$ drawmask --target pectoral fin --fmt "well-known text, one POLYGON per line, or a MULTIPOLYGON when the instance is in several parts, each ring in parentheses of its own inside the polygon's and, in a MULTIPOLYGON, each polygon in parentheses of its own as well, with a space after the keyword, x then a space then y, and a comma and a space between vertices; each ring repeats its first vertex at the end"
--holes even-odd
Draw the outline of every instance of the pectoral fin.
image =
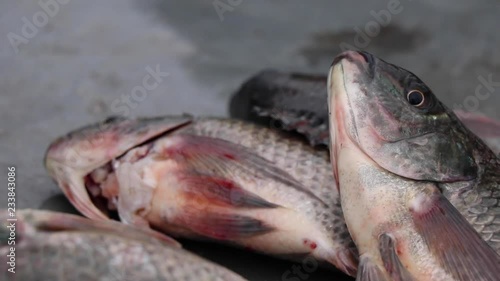
MULTIPOLYGON (((167 173, 160 176, 157 188, 156 206, 160 208, 163 215, 161 223, 170 225, 204 237, 220 240, 235 240, 259 235, 274 230, 274 227, 258 215, 264 212, 272 211, 279 206, 246 189, 236 181, 237 177, 227 177, 219 176, 220 172, 210 175, 204 173, 211 166, 201 167, 199 162, 195 165, 180 164, 184 159, 175 159, 175 168, 167 173)), ((184 152, 176 152, 181 154, 184 152)))
POLYGON ((389 234, 382 234, 379 238, 379 245, 380 257, 383 263, 383 267, 375 262, 375 259, 366 254, 362 255, 360 258, 360 263, 358 269, 358 273, 356 281, 410 281, 415 280, 403 265, 397 255, 395 241, 389 234))
POLYGON ((410 208, 417 231, 421 234, 430 250, 442 267, 457 280, 464 280, 491 281, 498 280, 500 273, 500 256, 487 244, 467 221, 453 206, 445 197, 440 194, 434 194, 432 195, 421 195, 423 198, 417 198, 413 207, 410 208))
POLYGON ((388 273, 391 277, 393 281, 410 281, 414 280, 414 279, 401 262, 397 254, 396 249, 395 241, 390 235, 386 234, 382 234, 379 238, 379 249, 384 266, 388 273))
POLYGON ((173 136, 167 140, 169 141, 162 147, 162 151, 158 152, 158 157, 166 159, 174 159, 180 161, 184 161, 188 167, 195 171, 206 174, 222 176, 226 178, 237 178, 247 174, 253 175, 256 178, 262 178, 271 179, 287 185, 316 199, 321 202, 323 201, 315 195, 289 174, 276 166, 271 162, 254 153, 246 147, 223 140, 209 137, 184 134, 173 136))
POLYGON ((182 218, 182 224, 187 225, 197 234, 219 240, 233 240, 255 236, 267 233, 275 229, 274 228, 257 219, 247 216, 213 212, 206 210, 199 210, 202 212, 187 212, 182 218))
POLYGON ((391 281, 387 275, 383 268, 378 265, 368 256, 362 255, 360 259, 356 281, 391 281))
POLYGON ((178 179, 183 191, 187 196, 201 200, 207 201, 210 204, 221 206, 243 208, 274 208, 279 206, 270 202, 269 202, 257 195, 244 189, 237 183, 230 179, 193 173, 189 174, 176 175, 177 179, 178 179))
POLYGON ((246 214, 249 209, 270 209, 280 207, 272 203, 251 192, 245 190, 238 184, 230 179, 200 174, 192 170, 190 172, 178 173, 170 177, 175 177, 175 181, 168 184, 175 185, 177 192, 176 197, 183 206, 182 210, 172 223, 188 227, 193 232, 203 236, 221 240, 229 239, 232 240, 259 235, 273 230, 273 228, 262 221, 246 214))

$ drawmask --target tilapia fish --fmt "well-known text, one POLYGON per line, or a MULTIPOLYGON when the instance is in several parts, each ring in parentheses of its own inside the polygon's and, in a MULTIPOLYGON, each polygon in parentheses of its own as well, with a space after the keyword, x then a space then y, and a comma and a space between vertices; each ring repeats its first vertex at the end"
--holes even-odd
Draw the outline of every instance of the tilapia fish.
POLYGON ((298 258, 308 256, 330 263, 349 274, 354 275, 357 267, 357 252, 346 228, 332 174, 327 151, 315 150, 299 140, 294 140, 275 131, 240 121, 211 118, 192 118, 188 116, 134 119, 113 118, 101 123, 78 130, 58 139, 51 144, 46 155, 46 168, 75 207, 83 214, 92 219, 105 219, 109 218, 108 210, 116 211, 121 221, 128 224, 157 229, 175 236, 195 238, 206 238, 238 245, 245 248, 269 254, 298 258))
MULTIPOLYGON (((315 75, 300 73, 290 73, 273 70, 264 70, 247 80, 233 96, 230 106, 230 113, 233 118, 243 119, 284 130, 297 132, 305 136, 312 146, 329 144, 328 121, 328 108, 325 102, 327 94, 327 77, 323 75, 315 75)), ((496 153, 500 156, 500 121, 488 118, 479 113, 467 112, 457 110, 455 112, 465 125, 486 142, 496 153)))
POLYGON ((151 230, 142 230, 113 221, 94 221, 74 215, 38 210, 18 210, 16 214, 17 222, 3 224, 9 218, 7 210, 0 210, 0 218, 2 222, 0 229, 1 236, 0 245, 0 268, 3 276, 2 280, 11 280, 34 281, 40 280, 61 281, 71 280, 88 281, 102 280, 111 281, 135 281, 139 280, 164 281, 244 281, 242 277, 224 268, 181 249, 177 243, 151 230), (16 239, 8 239, 14 231, 16 239))
POLYGON ((331 131, 333 168, 340 191, 343 210, 347 225, 360 254, 360 261, 357 280, 500 280, 500 205, 500 160, 480 139, 468 130, 455 114, 439 101, 430 90, 418 77, 406 70, 383 61, 365 52, 348 51, 336 57, 331 68, 328 82, 331 131))

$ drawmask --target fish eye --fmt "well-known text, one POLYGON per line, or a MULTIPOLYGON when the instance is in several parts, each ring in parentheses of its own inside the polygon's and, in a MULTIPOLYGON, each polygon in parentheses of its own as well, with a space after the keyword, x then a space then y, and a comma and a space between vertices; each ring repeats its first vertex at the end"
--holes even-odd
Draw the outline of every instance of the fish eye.
POLYGON ((421 91, 417 90, 412 90, 408 92, 407 97, 408 102, 412 105, 419 108, 425 103, 425 96, 421 91))

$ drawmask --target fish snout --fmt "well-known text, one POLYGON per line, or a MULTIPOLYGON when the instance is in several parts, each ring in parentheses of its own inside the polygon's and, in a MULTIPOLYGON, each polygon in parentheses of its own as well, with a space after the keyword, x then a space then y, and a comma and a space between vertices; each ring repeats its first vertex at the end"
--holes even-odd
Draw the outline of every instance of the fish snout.
POLYGON ((332 63, 332 67, 344 59, 349 60, 347 61, 353 62, 370 63, 374 61, 373 56, 370 54, 366 52, 362 51, 356 51, 351 50, 343 52, 335 57, 332 63))
POLYGON ((343 52, 335 57, 332 63, 332 67, 344 61, 346 61, 355 66, 360 70, 367 74, 367 76, 373 78, 376 61, 375 57, 371 54, 367 52, 363 51, 356 51, 351 50, 343 52))

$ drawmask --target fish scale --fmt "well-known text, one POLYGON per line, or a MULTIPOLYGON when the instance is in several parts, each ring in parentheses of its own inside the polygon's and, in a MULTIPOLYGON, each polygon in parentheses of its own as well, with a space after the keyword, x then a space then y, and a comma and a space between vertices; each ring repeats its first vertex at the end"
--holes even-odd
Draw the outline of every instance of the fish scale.
MULTIPOLYGON (((223 139, 249 148, 260 156, 270 161, 280 168, 287 172, 293 177, 300 180, 314 195, 320 198, 322 202, 312 201, 313 207, 308 213, 315 220, 319 220, 332 239, 339 241, 345 240, 345 245, 352 245, 346 228, 342 218, 342 212, 337 192, 332 189, 333 177, 330 170, 327 151, 315 149, 301 142, 291 141, 289 137, 278 134, 271 130, 236 120, 220 119, 205 119, 197 119, 192 125, 175 132, 179 134, 191 134, 200 135, 223 139)), ((310 202, 306 195, 297 201, 310 202)), ((279 192, 287 193, 287 187, 285 189, 279 192)))
MULTIPOLYGON (((242 277, 222 267, 181 249, 178 244, 172 241, 165 243, 153 237, 151 230, 144 231, 112 221, 97 222, 73 215, 39 210, 19 210, 16 214, 17 220, 16 224, 17 230, 16 247, 16 272, 12 275, 6 270, 8 247, 6 241, 0 240, 1 280, 11 280, 34 281, 40 280, 61 281, 69 280, 90 281, 100 280, 115 281, 154 281, 167 280, 190 281, 245 281, 242 277)), ((6 210, 0 210, 0 216, 3 221, 8 214, 6 210)), ((3 225, 0 230, 3 235, 6 230, 3 225)))
MULTIPOLYGON (((460 200, 467 201, 467 196, 472 196, 477 197, 476 204, 471 204, 461 213, 466 213, 465 216, 469 221, 487 242, 500 253, 500 183, 500 178, 497 173, 496 175, 492 174, 491 176, 485 177, 488 181, 484 181, 477 187, 481 190, 474 190, 474 192, 466 193, 459 195, 460 200), (476 193, 473 196, 472 193, 476 193)), ((497 170, 500 171, 500 166, 497 166, 497 170)))
POLYGON ((479 152, 481 150, 482 157, 479 166, 483 168, 480 172, 480 178, 472 189, 469 185, 459 188, 454 188, 454 184, 446 183, 440 185, 444 195, 448 198, 453 205, 458 209, 481 236, 492 247, 500 254, 500 175, 498 171, 500 171, 500 161, 480 140, 473 140, 479 152))
POLYGON ((338 193, 330 169, 327 151, 313 148, 302 141, 277 131, 241 121, 219 118, 193 118, 189 116, 165 116, 160 118, 113 119, 78 130, 56 140, 49 147, 46 158, 46 168, 77 209, 91 219, 106 219, 108 211, 104 206, 116 211, 122 222, 147 228, 152 227, 174 236, 198 239, 212 239, 269 254, 296 260, 310 256, 333 265, 353 276, 357 266, 357 253, 344 221, 338 193), (108 204, 97 204, 103 200, 108 204))

